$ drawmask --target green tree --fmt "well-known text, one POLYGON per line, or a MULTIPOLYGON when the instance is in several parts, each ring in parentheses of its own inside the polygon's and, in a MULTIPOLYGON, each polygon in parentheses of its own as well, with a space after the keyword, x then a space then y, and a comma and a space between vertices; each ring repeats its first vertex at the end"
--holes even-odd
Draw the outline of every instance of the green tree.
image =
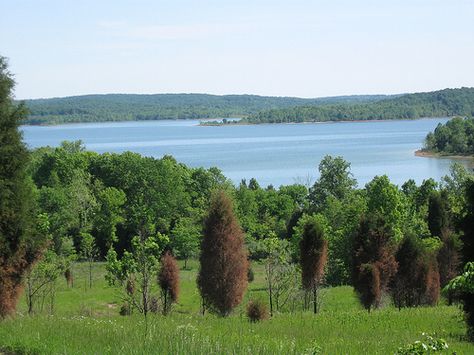
POLYGON ((295 274, 294 266, 291 262, 289 244, 286 240, 282 240, 275 237, 263 238, 258 242, 260 251, 263 256, 262 262, 265 270, 265 277, 267 284, 267 290, 269 298, 270 311, 270 315, 273 316, 274 310, 280 311, 290 299, 295 288, 296 283, 294 278, 295 274))
POLYGON ((93 263, 95 259, 96 259, 98 255, 98 251, 93 237, 90 233, 82 232, 80 235, 81 239, 80 248, 80 254, 83 259, 87 261, 89 268, 89 288, 92 288, 92 273, 93 263))
POLYGON ((47 236, 36 230, 35 205, 33 187, 27 176, 26 171, 29 156, 18 127, 26 116, 26 110, 23 104, 15 104, 12 96, 14 84, 13 78, 7 68, 7 62, 4 57, 0 57, 0 193, 0 318, 14 314, 18 299, 21 293, 23 278, 35 261, 39 259, 47 236))
POLYGON ((117 242, 117 226, 125 221, 123 214, 123 207, 126 202, 126 196, 123 191, 114 187, 106 187, 98 193, 98 202, 99 206, 94 223, 95 227, 94 228, 97 234, 97 244, 103 255, 117 242))
POLYGON ((156 279, 159 268, 160 255, 163 249, 169 242, 168 238, 158 233, 154 233, 152 226, 143 229, 139 236, 135 236, 132 240, 132 252, 125 251, 120 261, 117 257, 117 253, 111 248, 107 254, 106 279, 111 286, 120 285, 123 290, 124 299, 135 309, 144 316, 145 324, 145 334, 147 333, 148 325, 148 315, 152 300, 152 282, 156 279), (137 285, 136 290, 134 285, 137 285))
POLYGON ((191 258, 196 257, 199 253, 199 248, 201 237, 201 229, 197 223, 190 218, 181 218, 176 224, 173 228, 171 232, 171 246, 175 254, 179 258, 184 259, 184 269, 188 268, 187 267, 187 261, 191 258))
POLYGON ((327 198, 331 196, 337 199, 343 199, 351 190, 355 188, 357 184, 350 171, 350 163, 346 162, 342 157, 334 157, 327 155, 322 160, 319 165, 319 170, 320 176, 313 186, 310 190, 309 199, 313 210, 320 211, 326 203, 327 198))

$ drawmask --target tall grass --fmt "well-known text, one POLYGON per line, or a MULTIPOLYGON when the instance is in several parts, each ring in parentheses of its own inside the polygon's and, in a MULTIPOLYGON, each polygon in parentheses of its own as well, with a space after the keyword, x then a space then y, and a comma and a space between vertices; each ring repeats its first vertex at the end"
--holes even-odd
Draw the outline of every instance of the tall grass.
MULTIPOLYGON (((462 354, 474 353, 474 346, 463 340, 465 330, 460 311, 457 307, 439 306, 397 310, 390 306, 369 314, 359 306, 350 287, 339 287, 324 290, 321 313, 317 315, 311 313, 277 314, 272 319, 258 323, 251 323, 245 318, 243 305, 228 319, 199 314, 199 298, 195 285, 196 264, 191 263, 192 270, 182 272, 182 297, 172 316, 155 315, 151 317, 148 334, 144 334, 143 318, 137 314, 127 317, 120 317, 115 306, 120 301, 116 290, 107 287, 103 281, 103 265, 98 264, 93 272, 96 276, 94 288, 90 289, 77 282, 75 289, 67 289, 65 283, 59 287, 56 312, 53 316, 42 314, 26 316, 22 305, 18 317, 0 323, 0 349, 21 353, 60 354, 142 354, 146 353, 205 354, 213 353, 290 354, 308 353, 316 345, 326 354, 393 354, 398 348, 421 338, 421 332, 434 333, 446 339, 452 351, 462 354)), ((254 266, 256 280, 252 284, 247 299, 252 298, 257 294, 264 297, 262 270, 254 266)), ((76 265, 76 280, 87 276, 81 265, 76 265)))

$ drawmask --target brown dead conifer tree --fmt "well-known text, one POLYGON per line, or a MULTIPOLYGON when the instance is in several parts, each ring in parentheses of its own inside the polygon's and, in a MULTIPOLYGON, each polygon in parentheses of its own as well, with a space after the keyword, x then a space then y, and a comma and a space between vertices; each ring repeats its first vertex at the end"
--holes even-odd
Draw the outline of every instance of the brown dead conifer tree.
POLYGON ((388 286, 392 278, 397 273, 398 264, 394 255, 394 248, 392 244, 392 237, 393 233, 381 216, 374 215, 369 217, 362 218, 359 228, 354 240, 352 278, 354 287, 364 307, 370 311, 370 307, 378 307, 380 304, 381 295, 388 290, 388 286), (368 292, 376 296, 376 298, 366 294, 368 292), (367 301, 372 299, 372 303, 367 301), (367 284, 372 281, 371 285, 367 284))
POLYGON ((26 111, 24 106, 15 104, 12 97, 14 82, 7 68, 6 59, 0 56, 0 319, 10 315, 14 314, 17 302, 22 290, 23 277, 32 265, 39 257, 44 246, 45 235, 37 232, 32 187, 28 181, 26 170, 28 158, 28 152, 22 140, 21 133, 18 128, 22 119, 26 117, 26 111))
POLYGON ((203 237, 201 244, 200 267, 197 282, 204 304, 211 310, 222 316, 227 316, 242 300, 247 287, 247 279, 248 267, 247 252, 244 245, 244 235, 234 214, 231 200, 224 191, 218 191, 213 195, 207 217, 204 222, 203 237))
POLYGON ((163 305, 163 314, 168 314, 171 310, 172 304, 176 302, 178 298, 179 294, 179 268, 175 258, 171 254, 169 251, 166 251, 161 259, 161 266, 160 271, 158 275, 158 282, 160 287, 162 291, 163 305))
POLYGON ((322 283, 324 274, 324 270, 327 260, 327 253, 328 247, 323 228, 316 219, 310 219, 304 226, 302 238, 300 242, 300 258, 302 277, 302 284, 304 289, 308 292, 312 292, 313 300, 313 310, 316 315, 318 308, 317 297, 319 288, 322 283))

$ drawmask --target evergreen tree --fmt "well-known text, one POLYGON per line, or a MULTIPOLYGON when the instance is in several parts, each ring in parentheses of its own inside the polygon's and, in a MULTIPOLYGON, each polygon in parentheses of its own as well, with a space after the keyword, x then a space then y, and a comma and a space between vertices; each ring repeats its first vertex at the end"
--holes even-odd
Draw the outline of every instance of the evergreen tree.
POLYGON ((168 314, 171 310, 171 305, 177 301, 179 294, 179 268, 175 258, 171 254, 168 250, 161 258, 161 267, 158 276, 158 282, 160 287, 162 291, 163 305, 163 314, 168 314))
POLYGON ((324 270, 327 260, 327 256, 328 246, 327 241, 324 235, 324 230, 320 223, 315 218, 311 219, 304 225, 302 238, 300 242, 300 258, 302 277, 302 284, 304 289, 308 292, 312 292, 313 296, 313 305, 314 313, 318 312, 317 297, 318 290, 323 280, 324 270))
MULTIPOLYGON (((463 263, 474 262, 474 181, 470 180, 467 184, 466 191, 467 213, 462 224, 464 234, 463 237, 463 263)), ((470 292, 462 292, 461 297, 463 304, 463 309, 465 313, 465 317, 468 328, 468 334, 471 340, 474 340, 474 293, 470 292)))
POLYGON ((229 315, 233 308, 241 302, 247 286, 247 275, 248 267, 247 252, 244 247, 244 237, 233 211, 232 202, 224 191, 219 191, 212 197, 208 215, 205 220, 201 245, 200 268, 197 281, 199 289, 205 305, 215 312, 223 316, 229 315))
POLYGON ((369 218, 365 217, 361 219, 359 229, 354 239, 352 277, 354 287, 364 307, 370 311, 370 307, 379 307, 382 293, 388 291, 388 286, 391 279, 397 271, 398 265, 395 259, 393 241, 394 236, 392 228, 386 223, 385 219, 377 215, 373 215, 369 218))
POLYGON ((8 71, 6 59, 0 56, 0 208, 0 318, 13 314, 22 289, 22 282, 25 274, 40 255, 46 235, 35 232, 35 216, 32 185, 28 180, 25 169, 28 161, 28 152, 22 140, 22 136, 18 128, 21 122, 26 116, 26 111, 23 105, 15 104, 12 97, 14 82, 12 76, 8 71))

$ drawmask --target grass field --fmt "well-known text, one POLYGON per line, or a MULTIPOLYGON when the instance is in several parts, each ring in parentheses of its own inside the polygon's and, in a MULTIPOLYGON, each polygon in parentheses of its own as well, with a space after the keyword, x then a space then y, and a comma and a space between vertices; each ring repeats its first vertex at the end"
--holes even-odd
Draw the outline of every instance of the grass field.
MULTIPOLYGON (((321 312, 317 315, 307 312, 277 314, 271 319, 257 324, 249 323, 245 316, 244 305, 238 308, 230 318, 221 318, 207 314, 203 316, 199 314, 200 300, 195 283, 197 263, 190 262, 191 270, 181 271, 181 297, 171 316, 151 315, 149 322, 149 332, 145 337, 143 317, 137 314, 127 317, 118 316, 119 295, 116 290, 107 286, 104 280, 104 265, 99 263, 94 264, 94 282, 92 290, 88 288, 86 282, 87 274, 85 265, 75 264, 75 288, 67 288, 64 280, 60 279, 56 298, 54 315, 38 314, 34 316, 26 316, 26 301, 22 299, 18 309, 18 317, 0 322, 0 352, 24 354, 36 353, 45 354, 169 354, 249 353, 254 354, 313 354, 319 351, 324 354, 393 354, 399 347, 422 339, 422 333, 436 333, 436 337, 444 338, 449 344, 449 353, 474 354, 474 345, 464 341, 465 328, 460 310, 455 306, 421 307, 399 311, 391 306, 369 313, 360 307, 350 287, 340 287, 325 289, 321 312)), ((244 304, 251 298, 265 297, 263 271, 260 267, 254 265, 255 280, 250 286, 244 304)))

